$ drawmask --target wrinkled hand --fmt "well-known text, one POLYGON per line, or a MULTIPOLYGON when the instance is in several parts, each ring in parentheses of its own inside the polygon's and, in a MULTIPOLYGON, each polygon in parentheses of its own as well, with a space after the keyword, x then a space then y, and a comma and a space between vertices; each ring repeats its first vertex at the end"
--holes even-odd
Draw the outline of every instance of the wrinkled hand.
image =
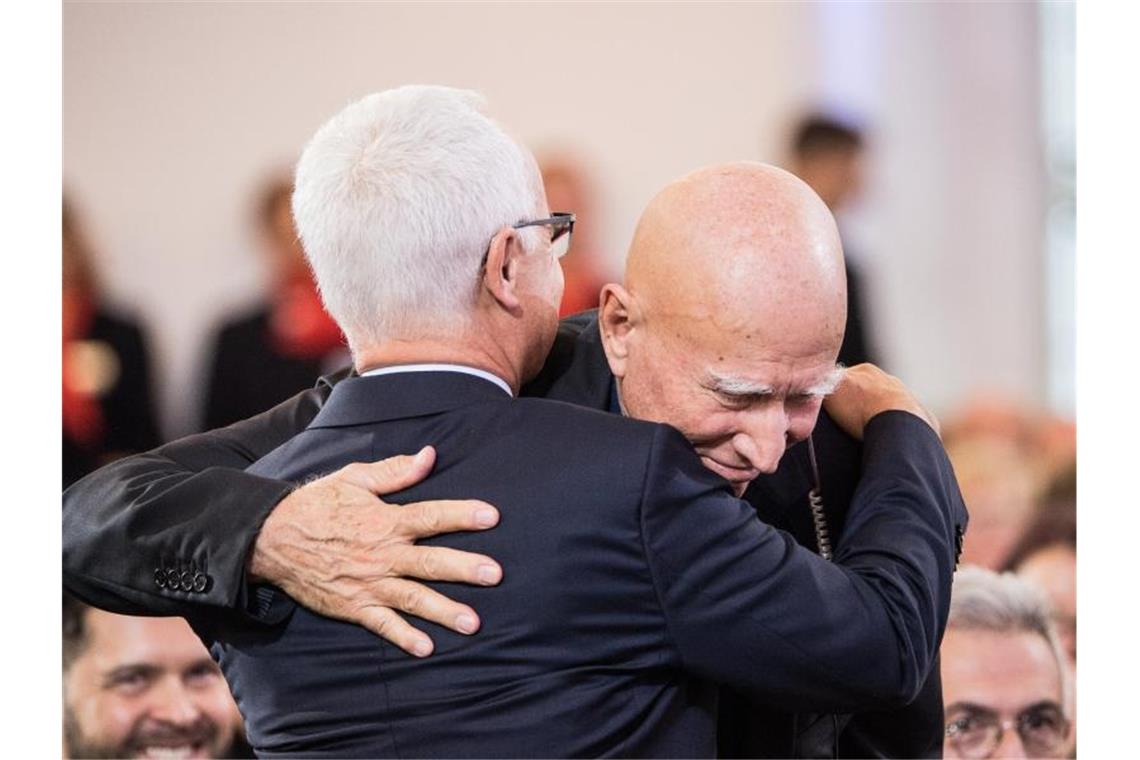
POLYGON ((862 440, 865 427, 873 416, 888 410, 899 410, 908 412, 917 416, 928 424, 940 435, 940 426, 936 417, 924 407, 899 379, 868 363, 848 367, 837 390, 825 399, 824 406, 828 413, 843 430, 857 439, 862 440))
POLYGON ((499 565, 488 557, 443 547, 415 546, 415 540, 453 531, 487 529, 498 523, 498 510, 484 502, 473 500, 427 501, 400 506, 387 503, 377 497, 406 488, 427 477, 435 462, 435 449, 426 447, 414 456, 398 456, 373 463, 354 463, 295 490, 272 510, 256 538, 247 567, 250 578, 275 584, 303 606, 323 615, 359 624, 414 656, 428 656, 434 648, 431 639, 397 614, 398 610, 470 635, 480 628, 476 611, 410 579, 456 581, 486 586, 498 584, 503 573, 499 565))

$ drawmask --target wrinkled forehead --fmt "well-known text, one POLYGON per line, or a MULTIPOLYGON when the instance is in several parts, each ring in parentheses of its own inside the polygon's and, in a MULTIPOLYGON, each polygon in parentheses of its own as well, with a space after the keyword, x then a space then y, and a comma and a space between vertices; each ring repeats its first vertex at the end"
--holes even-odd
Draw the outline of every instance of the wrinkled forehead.
POLYGON ((647 305, 646 326, 664 339, 689 350, 715 354, 719 358, 748 362, 765 361, 791 366, 807 362, 816 363, 822 355, 825 361, 834 362, 842 339, 842 325, 833 324, 832 315, 823 309, 783 304, 760 304, 758 295, 751 300, 707 292, 669 301, 657 300, 647 305))
POLYGON ((947 705, 957 702, 967 702, 984 706, 996 712, 1013 714, 1033 704, 1044 701, 1062 702, 1063 682, 1059 664, 1044 637, 1032 632, 996 632, 950 627, 944 639, 942 651, 944 698, 947 705))
POLYGON ((658 371, 664 374, 682 374, 688 381, 709 389, 731 394, 798 395, 825 395, 833 391, 841 376, 835 362, 839 344, 815 334, 783 335, 766 330, 763 326, 727 321, 712 315, 694 317, 689 314, 673 313, 648 326, 657 344, 658 371))

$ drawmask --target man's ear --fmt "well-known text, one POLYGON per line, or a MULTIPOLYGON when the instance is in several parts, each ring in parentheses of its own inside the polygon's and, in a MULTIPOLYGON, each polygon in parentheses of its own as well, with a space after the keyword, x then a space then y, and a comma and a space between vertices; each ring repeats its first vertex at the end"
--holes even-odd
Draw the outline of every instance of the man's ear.
POLYGON ((489 247, 483 274, 483 285, 490 295, 508 312, 517 315, 521 307, 518 290, 519 260, 525 255, 518 232, 510 227, 503 227, 493 237, 489 247))
POLYGON ((633 334, 640 325, 640 312, 635 299, 623 286, 610 282, 601 289, 599 311, 599 324, 603 345, 610 368, 615 377, 621 379, 625 376, 631 342, 635 339, 633 334))

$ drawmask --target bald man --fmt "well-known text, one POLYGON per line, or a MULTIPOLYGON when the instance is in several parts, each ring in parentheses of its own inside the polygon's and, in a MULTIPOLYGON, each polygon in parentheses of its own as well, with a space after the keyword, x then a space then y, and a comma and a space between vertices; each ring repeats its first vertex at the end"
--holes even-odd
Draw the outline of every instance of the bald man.
MULTIPOLYGON (((824 202, 803 182, 779 168, 748 162, 701 169, 669 185, 650 202, 639 222, 628 255, 624 285, 608 284, 602 289, 599 313, 564 319, 562 339, 531 390, 546 397, 622 412, 636 418, 668 423, 683 432, 708 468, 720 475, 751 502, 763 521, 792 533, 801 544, 818 550, 820 538, 807 495, 817 485, 825 496, 822 523, 832 546, 840 537, 858 476, 859 445, 835 427, 834 420, 849 421, 852 409, 833 402, 821 418, 821 401, 838 383, 836 359, 843 336, 846 298, 843 257, 834 221, 824 202), (814 430, 822 471, 817 482, 805 440, 814 430)), ((904 709, 842 716, 781 713, 728 690, 722 695, 719 754, 726 757, 842 756, 939 757, 942 751, 942 697, 937 665, 918 698, 904 709)), ((877 373, 868 364, 850 372, 877 373)))
POLYGON ((783 170, 759 164, 739 164, 700 170, 671 185, 653 199, 640 220, 627 259, 625 285, 607 284, 601 294, 601 336, 624 411, 635 418, 669 423, 686 435, 707 467, 728 480, 740 495, 759 474, 774 474, 787 445, 806 439, 814 426, 823 400, 840 382, 836 358, 843 335, 845 296, 843 259, 835 225, 826 207, 805 184, 783 170))
MULTIPOLYGON (((812 432, 824 396, 838 380, 835 365, 845 310, 841 253, 831 217, 809 188, 785 172, 759 164, 735 164, 696 172, 665 189, 647 208, 631 248, 626 283, 604 288, 600 317, 582 314, 565 322, 543 372, 523 392, 672 424, 686 434, 707 467, 725 478, 739 494, 747 489, 767 522, 793 530, 798 540, 815 549, 817 538, 805 497, 815 482, 804 445, 783 451, 812 432)), ((276 612, 259 604, 256 581, 271 581, 300 603, 326 615, 359 621, 358 607, 385 608, 369 627, 412 653, 430 651, 430 640, 396 615, 393 606, 456 630, 476 630, 478 613, 398 576, 495 584, 502 574, 493 558, 409 543, 441 531, 490 527, 498 518, 491 506, 475 502, 436 502, 394 508, 375 498, 425 473, 393 473, 385 464, 347 469, 300 489, 237 471, 305 427, 327 395, 334 378, 264 415, 215 433, 194 437, 99 472, 65 494, 65 577, 73 590, 104 606, 123 611, 183 612, 197 604, 235 607, 271 623, 276 612), (171 566, 191 575, 190 590, 170 581, 171 566), (196 573, 208 576, 203 589, 195 590, 196 573)), ((825 416, 816 430, 832 543, 840 542, 860 456, 858 446, 825 416)), ((852 430, 880 434, 884 424, 867 418, 876 397, 925 420, 921 406, 894 380, 868 367, 849 376, 846 403, 832 403, 829 412, 852 430)), ((766 733, 789 741, 781 756, 796 751, 797 733, 821 722, 781 716, 766 733)), ((949 466, 940 463, 930 477, 953 484, 949 466)), ((947 525, 950 550, 965 524, 947 525)), ((906 435, 924 436, 922 423, 906 435)))

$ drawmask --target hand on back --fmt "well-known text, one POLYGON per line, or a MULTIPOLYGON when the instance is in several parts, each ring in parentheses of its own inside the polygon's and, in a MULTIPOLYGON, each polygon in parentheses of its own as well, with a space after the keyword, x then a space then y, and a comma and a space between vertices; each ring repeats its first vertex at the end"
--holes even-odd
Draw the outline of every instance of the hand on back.
POLYGON ((478 500, 444 500, 395 505, 378 498, 414 485, 429 474, 435 462, 435 450, 427 446, 414 456, 398 456, 373 463, 355 463, 296 489, 273 509, 260 530, 247 565, 251 579, 272 582, 302 605, 320 614, 361 625, 413 655, 426 657, 434 648, 430 638, 403 619, 397 612, 413 615, 463 633, 475 633, 481 623, 474 610, 412 580, 454 581, 486 586, 498 584, 502 575, 501 567, 489 557, 442 547, 417 546, 414 541, 443 533, 492 528, 499 520, 497 509, 478 500))

